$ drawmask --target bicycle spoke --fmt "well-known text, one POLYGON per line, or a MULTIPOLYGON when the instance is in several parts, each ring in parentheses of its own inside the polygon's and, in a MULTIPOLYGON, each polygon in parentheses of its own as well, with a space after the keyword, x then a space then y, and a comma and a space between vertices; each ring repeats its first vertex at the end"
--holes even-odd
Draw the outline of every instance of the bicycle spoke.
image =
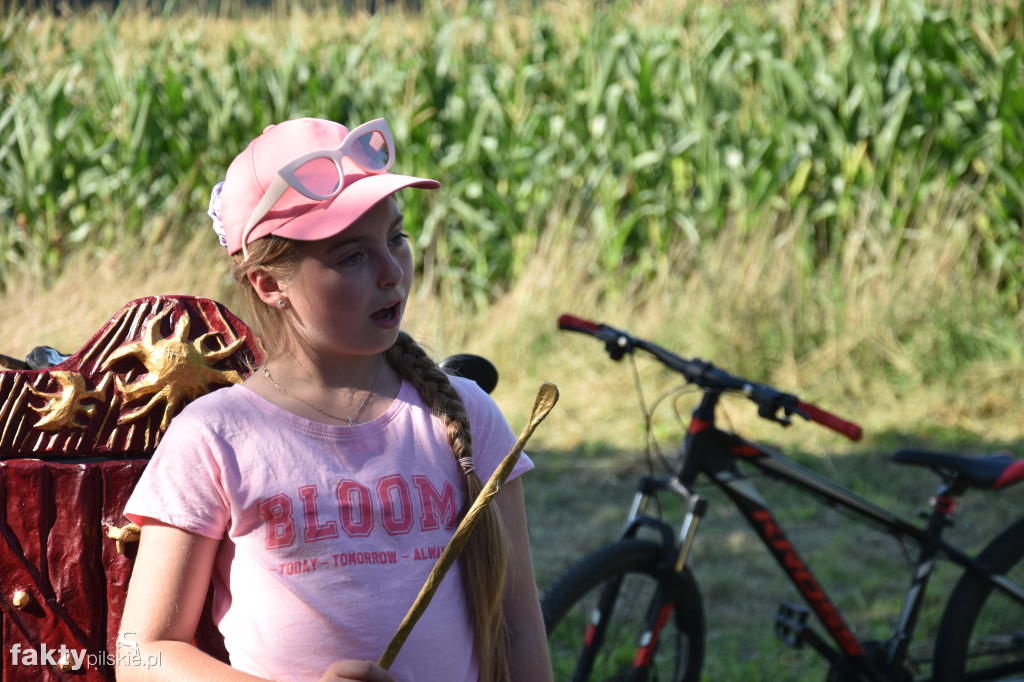
POLYGON ((965 680, 1024 680, 1024 631, 1018 631, 1001 635, 982 635, 972 638, 967 663, 967 672, 965 680))
POLYGON ((967 666, 968 679, 1024 679, 1024 608, 1003 595, 994 591, 990 595, 978 619, 968 647, 967 666))

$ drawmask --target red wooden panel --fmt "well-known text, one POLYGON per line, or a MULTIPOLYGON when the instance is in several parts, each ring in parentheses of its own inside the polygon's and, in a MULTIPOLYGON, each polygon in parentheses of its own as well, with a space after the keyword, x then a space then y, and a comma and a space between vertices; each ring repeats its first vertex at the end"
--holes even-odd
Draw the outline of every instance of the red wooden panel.
POLYGON ((127 523, 120 512, 146 461, 110 461, 86 463, 60 463, 28 459, 0 461, 0 580, 4 612, 2 673, 5 680, 114 680, 109 652, 116 652, 115 641, 131 566, 132 544, 124 555, 117 553, 114 541, 106 537, 109 526, 127 523), (62 672, 59 668, 60 653, 44 657, 45 652, 59 650, 76 651, 84 665, 82 671, 62 672), (15 594, 27 594, 27 603, 15 606, 15 594), (33 504, 25 503, 30 490, 33 504))
MULTIPOLYGON (((121 554, 107 531, 128 524, 121 511, 170 419, 191 399, 244 378, 263 358, 254 334, 219 303, 188 297, 152 297, 131 302, 118 312, 80 351, 59 365, 45 370, 7 370, 0 366, 0 608, 4 609, 0 645, 0 680, 114 680, 114 657, 131 655, 131 649, 118 645, 119 625, 136 546, 128 543, 121 554), (62 653, 69 664, 81 663, 78 670, 61 670, 62 653)), ((208 603, 197 636, 198 646, 225 659, 222 639, 213 624, 208 603)))

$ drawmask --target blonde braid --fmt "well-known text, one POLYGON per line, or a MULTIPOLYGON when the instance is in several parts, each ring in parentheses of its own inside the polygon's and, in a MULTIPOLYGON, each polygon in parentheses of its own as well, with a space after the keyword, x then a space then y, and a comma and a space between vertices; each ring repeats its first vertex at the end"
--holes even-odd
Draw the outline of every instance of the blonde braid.
MULTIPOLYGON (((493 505, 488 507, 467 542, 460 557, 464 591, 473 614, 475 638, 479 653, 482 680, 500 682, 509 679, 508 656, 502 607, 502 597, 506 580, 507 557, 509 552, 507 535, 497 510, 493 505)), ((455 458, 462 468, 465 483, 466 503, 460 514, 460 520, 483 488, 483 482, 472 469, 472 440, 468 415, 459 395, 444 372, 411 337, 403 332, 387 354, 388 361, 404 378, 413 384, 434 415, 444 422, 447 438, 455 458)))

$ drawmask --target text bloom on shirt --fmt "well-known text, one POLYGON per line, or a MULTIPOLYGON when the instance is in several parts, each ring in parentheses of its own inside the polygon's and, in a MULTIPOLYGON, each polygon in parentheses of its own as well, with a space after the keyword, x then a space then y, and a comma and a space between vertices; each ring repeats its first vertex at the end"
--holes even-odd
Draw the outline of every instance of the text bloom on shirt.
MULTIPOLYGON (((265 545, 268 550, 280 550, 293 547, 300 541, 307 545, 340 537, 342 533, 351 538, 366 538, 378 529, 389 535, 406 535, 416 529, 423 533, 442 530, 451 531, 456 524, 458 513, 455 491, 447 480, 439 492, 427 476, 412 475, 410 480, 399 473, 382 477, 372 487, 351 479, 340 479, 328 495, 322 495, 315 485, 298 486, 295 494, 278 493, 260 502, 259 510, 266 527, 265 545)), ((397 564, 400 560, 437 560, 445 545, 428 544, 413 548, 411 553, 400 556, 394 550, 372 551, 330 552, 318 557, 280 563, 277 570, 286 575, 312 572, 329 567, 397 564)))

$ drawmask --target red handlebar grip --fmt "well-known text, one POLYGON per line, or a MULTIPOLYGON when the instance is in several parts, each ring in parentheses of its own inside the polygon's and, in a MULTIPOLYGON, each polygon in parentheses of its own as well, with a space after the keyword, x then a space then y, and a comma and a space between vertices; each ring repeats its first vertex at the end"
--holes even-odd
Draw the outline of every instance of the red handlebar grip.
POLYGON ((858 441, 862 438, 863 432, 860 426, 851 422, 845 420, 808 403, 798 402, 797 406, 799 410, 806 414, 811 420, 837 432, 845 436, 853 441, 858 441))
POLYGON ((589 333, 596 333, 601 331, 601 327, 596 323, 573 316, 569 314, 562 314, 558 319, 558 325, 560 329, 579 331, 589 333))

